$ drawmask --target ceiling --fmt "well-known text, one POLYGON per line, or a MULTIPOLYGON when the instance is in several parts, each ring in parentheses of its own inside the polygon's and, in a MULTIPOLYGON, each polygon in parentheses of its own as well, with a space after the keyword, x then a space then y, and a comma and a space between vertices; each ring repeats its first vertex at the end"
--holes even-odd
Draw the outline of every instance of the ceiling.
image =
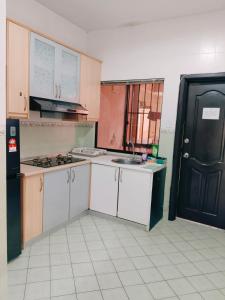
POLYGON ((144 0, 62 0, 35 0, 38 2, 63 17, 87 31, 116 28, 120 27, 133 26, 146 23, 153 21, 158 21, 167 19, 199 14, 217 11, 225 9, 225 0, 144 0))

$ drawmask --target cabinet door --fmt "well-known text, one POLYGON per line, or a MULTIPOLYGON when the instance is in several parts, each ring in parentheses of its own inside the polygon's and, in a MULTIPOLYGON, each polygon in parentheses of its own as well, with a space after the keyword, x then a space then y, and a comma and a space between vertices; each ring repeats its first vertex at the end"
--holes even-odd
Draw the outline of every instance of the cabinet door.
POLYGON ((9 21, 7 24, 7 116, 17 118, 29 118, 29 36, 30 34, 28 30, 15 24, 9 21))
POLYGON ((89 204, 89 200, 90 178, 90 165, 84 165, 72 168, 71 169, 71 176, 70 197, 70 218, 77 216, 83 212, 88 209, 89 204))
POLYGON ((31 46, 30 61, 30 95, 43 98, 53 99, 57 99, 59 94, 59 89, 55 82, 56 74, 56 65, 58 44, 55 43, 34 33, 31 33, 31 43, 30 48, 31 46))
POLYGON ((114 167, 95 164, 92 164, 91 185, 91 192, 90 209, 103 213, 110 214, 108 215, 116 216, 117 212, 117 206, 118 184, 118 178, 119 168, 114 167))
POLYGON ((80 88, 80 102, 84 107, 88 109, 89 113, 88 116, 88 120, 90 120, 97 121, 99 117, 100 103, 100 92, 101 70, 101 62, 84 55, 81 55, 81 65, 80 88))
POLYGON ((146 225, 149 223, 150 215, 151 200, 152 184, 152 175, 145 173, 121 168, 120 171, 119 188, 118 211, 118 217, 146 225))
POLYGON ((43 175, 36 175, 29 177, 24 177, 22 180, 22 210, 23 238, 24 243, 41 234, 42 233, 43 213, 43 175))
POLYGON ((70 175, 70 168, 65 170, 57 171, 56 172, 46 173, 44 177, 44 206, 43 227, 44 231, 49 230, 67 221, 69 214, 69 197, 70 175))
POLYGON ((80 74, 80 56, 79 54, 64 47, 60 47, 60 55, 59 62, 59 66, 58 68, 59 72, 58 76, 59 80, 58 84, 59 86, 59 99, 63 101, 74 102, 78 103, 79 102, 79 96, 80 74))

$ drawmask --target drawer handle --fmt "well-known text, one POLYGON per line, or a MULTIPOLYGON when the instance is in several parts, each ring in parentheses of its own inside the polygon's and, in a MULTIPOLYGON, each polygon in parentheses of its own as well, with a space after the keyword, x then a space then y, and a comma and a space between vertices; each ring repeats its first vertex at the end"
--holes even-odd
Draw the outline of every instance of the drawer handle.
POLYGON ((70 173, 71 172, 67 171, 67 177, 68 175, 67 180, 67 184, 69 184, 70 178, 70 173))
POLYGON ((27 109, 27 98, 28 97, 24 96, 24 111, 28 110, 27 109))
POLYGON ((41 177, 40 178, 40 192, 42 192, 43 188, 43 181, 41 177))

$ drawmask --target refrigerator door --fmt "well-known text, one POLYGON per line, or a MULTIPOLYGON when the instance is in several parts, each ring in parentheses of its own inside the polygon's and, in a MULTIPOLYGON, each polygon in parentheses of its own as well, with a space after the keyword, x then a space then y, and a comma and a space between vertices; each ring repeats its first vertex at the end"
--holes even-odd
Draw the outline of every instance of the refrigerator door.
POLYGON ((21 254, 21 216, 20 193, 20 178, 19 174, 15 176, 7 178, 7 235, 8 257, 8 261, 9 261, 15 258, 19 255, 21 254))
POLYGON ((16 175, 16 174, 20 173, 20 141, 19 124, 19 120, 7 119, 6 126, 6 144, 7 170, 7 177, 10 176, 16 175))

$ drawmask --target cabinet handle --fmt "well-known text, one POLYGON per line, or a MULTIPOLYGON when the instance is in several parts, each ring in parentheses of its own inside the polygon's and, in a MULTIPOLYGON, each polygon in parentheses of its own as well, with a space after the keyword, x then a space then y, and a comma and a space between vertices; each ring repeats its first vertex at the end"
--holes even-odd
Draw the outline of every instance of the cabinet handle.
POLYGON ((76 174, 75 176, 75 172, 76 171, 72 170, 73 171, 73 175, 72 182, 76 181, 75 180, 76 174))
POLYGON ((62 93, 61 89, 61 85, 59 85, 59 100, 61 97, 61 91, 62 93))
POLYGON ((28 110, 27 109, 27 98, 28 97, 24 96, 24 111, 28 110))
POLYGON ((58 98, 58 86, 59 85, 55 84, 55 98, 58 98))
POLYGON ((67 185, 69 183, 70 179, 70 171, 68 169, 67 174, 68 177, 67 178, 67 185))
POLYGON ((43 188, 43 181, 41 177, 40 178, 40 192, 42 192, 43 188))
POLYGON ((120 183, 122 183, 122 175, 123 173, 121 169, 120 170, 120 183))
POLYGON ((115 169, 115 181, 117 181, 117 169, 115 169))

